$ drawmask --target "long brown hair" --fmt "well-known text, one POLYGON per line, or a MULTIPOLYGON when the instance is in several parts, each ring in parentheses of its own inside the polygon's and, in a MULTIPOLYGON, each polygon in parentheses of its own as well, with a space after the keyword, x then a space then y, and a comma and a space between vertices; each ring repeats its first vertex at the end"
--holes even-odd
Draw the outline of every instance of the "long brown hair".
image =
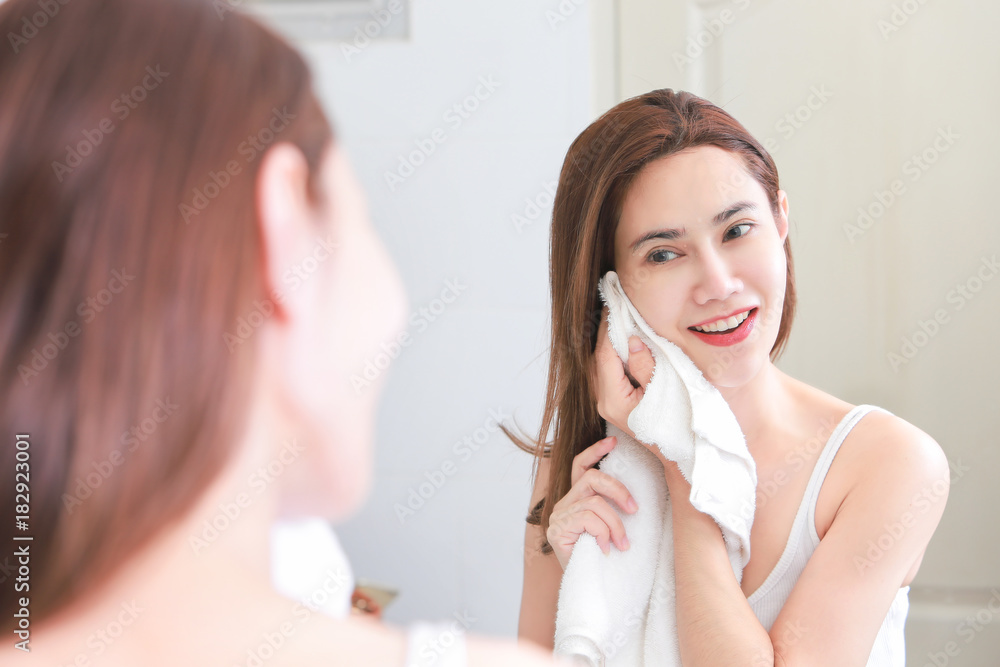
MULTIPOLYGON (((624 101, 602 115, 574 140, 564 160, 555 197, 550 243, 551 342, 547 392, 539 436, 531 443, 504 428, 506 434, 520 447, 534 454, 538 459, 548 456, 551 460, 546 496, 531 510, 527 520, 547 531, 553 506, 570 490, 573 457, 605 436, 605 424, 598 413, 589 370, 596 344, 602 306, 597 288, 600 277, 613 268, 614 237, 625 197, 638 173, 650 162, 699 145, 713 145, 740 156, 747 172, 763 187, 775 218, 779 213, 777 168, 768 152, 738 121, 717 106, 688 92, 660 89, 624 101)), ((787 236, 783 247, 787 261, 786 288, 778 334, 769 356, 777 360, 788 338, 796 303, 790 240, 787 236)), ((543 553, 552 552, 547 540, 541 545, 543 553)))
MULTIPOLYGON (((261 155, 273 141, 292 142, 302 150, 310 169, 309 197, 317 207, 324 202, 316 174, 333 132, 314 94, 309 71, 301 56, 275 33, 221 2, 205 0, 77 0, 50 4, 54 14, 47 17, 35 0, 13 0, 0 6, 0 32, 10 44, 0 51, 0 450, 0 516, 5 544, 15 535, 32 536, 30 596, 31 619, 44 620, 94 588, 161 530, 186 514, 224 467, 242 436, 254 345, 226 346, 239 321, 267 301, 260 268, 262 252, 254 193, 261 155), (15 461, 29 464, 30 516, 15 530, 15 461)), ((9 630, 14 616, 13 581, 3 583, 2 626, 9 630)))

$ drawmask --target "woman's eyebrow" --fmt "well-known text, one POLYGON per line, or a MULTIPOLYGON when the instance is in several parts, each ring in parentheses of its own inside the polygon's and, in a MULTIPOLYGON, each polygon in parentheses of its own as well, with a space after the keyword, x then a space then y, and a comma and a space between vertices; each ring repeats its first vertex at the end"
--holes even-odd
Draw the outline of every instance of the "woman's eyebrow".
MULTIPOLYGON (((633 254, 644 244, 654 239, 675 240, 686 235, 687 231, 684 227, 678 229, 674 228, 665 228, 648 232, 640 236, 630 247, 633 254)), ((745 211, 758 211, 757 203, 747 200, 741 200, 732 204, 722 211, 714 216, 712 223, 713 227, 721 225, 738 213, 745 211)))

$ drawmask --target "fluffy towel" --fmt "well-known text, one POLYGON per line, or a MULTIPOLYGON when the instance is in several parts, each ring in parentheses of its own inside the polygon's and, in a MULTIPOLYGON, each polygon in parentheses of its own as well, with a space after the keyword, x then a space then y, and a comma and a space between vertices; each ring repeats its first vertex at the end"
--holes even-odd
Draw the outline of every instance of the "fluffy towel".
MULTIPOLYGON (((606 557, 591 534, 580 535, 562 578, 556 623, 555 654, 563 656, 582 656, 595 665, 664 666, 680 665, 676 621, 671 508, 662 465, 650 450, 609 423, 606 434, 618 436, 618 444, 599 466, 602 471, 621 481, 635 498, 639 508, 633 515, 615 508, 621 516, 631 548, 621 552, 613 545, 606 557)), ((750 534, 755 506, 756 468, 738 424, 726 401, 679 347, 656 334, 629 301, 614 271, 603 276, 598 289, 609 310, 608 331, 611 343, 623 362, 628 360, 628 337, 636 334, 652 352, 656 367, 641 401, 628 417, 628 426, 640 441, 658 445, 665 458, 677 462, 679 469, 692 486, 691 504, 714 518, 722 530, 733 570, 738 582, 750 557, 750 534)))

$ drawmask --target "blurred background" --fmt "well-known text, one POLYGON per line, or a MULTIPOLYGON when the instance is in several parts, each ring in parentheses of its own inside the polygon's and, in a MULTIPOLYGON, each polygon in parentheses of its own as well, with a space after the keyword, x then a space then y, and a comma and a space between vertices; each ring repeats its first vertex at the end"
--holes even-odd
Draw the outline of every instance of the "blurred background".
POLYGON ((907 634, 908 665, 992 665, 1000 654, 1000 497, 1000 448, 1000 358, 995 343, 1000 317, 1000 226, 989 203, 997 181, 1000 46, 991 33, 1000 18, 1000 5, 970 1, 882 0, 815 5, 784 0, 505 0, 367 0, 321 1, 245 0, 239 3, 285 33, 309 57, 322 95, 370 198, 373 220, 407 284, 412 314, 405 337, 384 343, 384 355, 358 363, 357 389, 391 367, 380 411, 374 488, 364 511, 336 530, 357 576, 398 587, 401 595, 384 613, 390 623, 465 614, 474 632, 515 636, 521 588, 523 534, 532 462, 496 429, 497 418, 534 432, 540 420, 548 360, 548 235, 552 198, 563 157, 575 136, 602 112, 627 97, 663 87, 693 91, 728 110, 762 141, 775 158, 788 199, 800 306, 788 349, 778 364, 785 372, 855 404, 876 403, 920 427, 940 442, 952 465, 951 493, 945 514, 912 586, 907 634))

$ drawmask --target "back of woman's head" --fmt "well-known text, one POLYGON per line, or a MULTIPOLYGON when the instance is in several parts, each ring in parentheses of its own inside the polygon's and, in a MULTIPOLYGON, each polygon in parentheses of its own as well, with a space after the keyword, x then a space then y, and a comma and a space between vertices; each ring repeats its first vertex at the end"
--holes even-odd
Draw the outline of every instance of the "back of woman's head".
MULTIPOLYGON (((276 140, 300 147, 311 170, 310 197, 318 204, 323 196, 315 176, 332 133, 312 90, 308 68, 296 52, 273 33, 221 3, 204 0, 80 0, 51 4, 47 14, 35 0, 12 0, 0 5, 0 34, 10 37, 10 49, 0 55, 0 404, 2 516, 7 543, 20 509, 10 504, 15 494, 15 463, 30 456, 30 517, 25 535, 31 535, 31 613, 42 620, 94 587, 160 530, 184 514, 225 466, 241 433, 255 347, 233 343, 238 321, 264 299, 254 185, 262 154, 276 140)), ((8 628, 15 605, 5 593, 2 611, 8 628)))
MULTIPOLYGON (((536 507, 528 519, 547 528, 552 506, 569 491, 572 457, 605 436, 588 370, 595 347, 602 306, 597 288, 599 278, 614 267, 614 237, 628 191, 645 165, 687 149, 709 145, 731 152, 742 161, 747 176, 763 188, 775 219, 779 216, 779 184, 776 166, 767 151, 737 120, 717 106, 688 92, 661 89, 621 102, 592 123, 573 142, 564 161, 555 197, 550 246, 550 276, 552 303, 550 361, 547 396, 539 438, 534 447, 521 443, 523 448, 552 455, 547 500, 536 507), (553 426, 551 443, 545 440, 553 426)), ((771 350, 772 359, 778 358, 787 340, 796 306, 790 240, 783 244, 787 265, 785 297, 776 340, 771 350)), ((739 183, 718 183, 723 195, 727 188, 735 191, 739 183)))

